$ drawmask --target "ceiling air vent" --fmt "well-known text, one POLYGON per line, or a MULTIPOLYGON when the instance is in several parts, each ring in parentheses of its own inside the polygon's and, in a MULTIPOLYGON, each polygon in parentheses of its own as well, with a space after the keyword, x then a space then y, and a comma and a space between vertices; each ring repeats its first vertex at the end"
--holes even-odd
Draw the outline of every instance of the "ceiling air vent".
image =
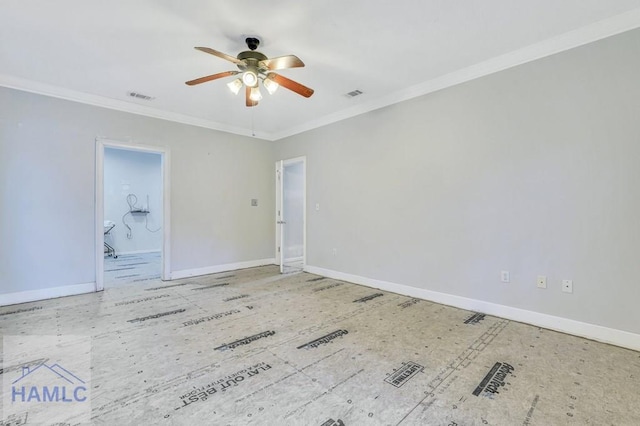
POLYGON ((149 101, 155 99, 155 98, 150 96, 135 92, 127 92, 128 96, 133 97, 135 98, 149 101))
POLYGON ((345 94, 346 97, 351 98, 358 96, 364 93, 360 90, 356 89, 357 90, 354 90, 345 94))

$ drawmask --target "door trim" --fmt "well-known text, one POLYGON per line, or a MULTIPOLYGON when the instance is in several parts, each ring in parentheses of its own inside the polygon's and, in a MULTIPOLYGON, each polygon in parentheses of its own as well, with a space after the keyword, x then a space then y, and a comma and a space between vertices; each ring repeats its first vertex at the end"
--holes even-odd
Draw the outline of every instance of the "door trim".
POLYGON ((280 265, 281 273, 283 264, 282 249, 278 252, 278 248, 282 246, 282 236, 281 229, 278 223, 279 219, 278 211, 282 209, 283 199, 283 181, 279 180, 278 173, 282 179, 284 175, 284 167, 289 164, 302 163, 303 177, 303 229, 303 267, 306 266, 307 252, 307 173, 306 156, 297 157, 276 161, 275 167, 276 175, 275 183, 276 188, 275 217, 275 264, 280 265))
POLYGON ((170 151, 162 147, 140 145, 103 138, 96 138, 96 163, 95 192, 96 196, 95 203, 95 224, 96 258, 96 280, 95 291, 104 291, 104 169, 104 158, 105 148, 112 148, 125 150, 161 154, 161 166, 163 201, 162 233, 161 264, 161 279, 165 281, 171 279, 170 274, 170 208, 171 204, 170 197, 170 151))

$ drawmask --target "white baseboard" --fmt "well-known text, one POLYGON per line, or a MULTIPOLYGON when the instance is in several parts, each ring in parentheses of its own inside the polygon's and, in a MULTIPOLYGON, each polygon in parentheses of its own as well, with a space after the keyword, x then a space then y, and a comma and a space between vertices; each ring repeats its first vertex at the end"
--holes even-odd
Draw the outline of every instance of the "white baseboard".
POLYGON ((95 292, 96 290, 96 283, 86 283, 84 284, 80 284, 42 289, 0 294, 0 306, 4 306, 43 300, 55 298, 95 292))
POLYGON ((217 273, 261 266, 270 265, 275 263, 275 258, 270 258, 268 259, 264 259, 227 264, 218 265, 207 267, 187 270, 175 271, 171 272, 170 276, 170 280, 180 279, 189 277, 205 275, 217 273))
POLYGON ((431 301, 442 304, 512 320, 601 342, 640 351, 640 335, 624 331, 586 323, 536 312, 464 297, 378 280, 308 265, 303 269, 310 273, 363 285, 399 294, 431 301))

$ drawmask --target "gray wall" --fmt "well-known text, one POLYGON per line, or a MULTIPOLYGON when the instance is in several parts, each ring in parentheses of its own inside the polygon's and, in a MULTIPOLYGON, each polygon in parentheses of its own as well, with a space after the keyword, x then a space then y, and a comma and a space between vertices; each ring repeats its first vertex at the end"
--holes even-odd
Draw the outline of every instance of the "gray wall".
POLYGON ((274 234, 272 225, 274 220, 272 144, 264 141, 100 108, 0 87, 0 294, 95 282, 95 136, 168 148, 171 158, 171 272, 259 259, 273 258, 274 234), (260 198, 259 207, 251 207, 250 198, 260 198))
POLYGON ((640 334, 640 262, 637 258, 640 239, 640 45, 640 31, 634 31, 289 138, 276 143, 276 160, 307 155, 308 207, 308 265, 514 307, 640 334), (573 279, 575 292, 570 295, 560 291, 560 280, 573 279), (548 290, 536 289, 536 275, 548 276, 548 290), (511 284, 500 283, 500 270, 511 272, 511 284), (310 207, 320 202, 320 212, 310 207))

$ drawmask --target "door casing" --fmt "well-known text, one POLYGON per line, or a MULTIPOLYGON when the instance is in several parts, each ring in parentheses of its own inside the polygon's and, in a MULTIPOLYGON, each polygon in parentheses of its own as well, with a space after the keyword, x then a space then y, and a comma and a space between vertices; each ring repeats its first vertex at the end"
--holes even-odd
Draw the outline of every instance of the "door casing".
POLYGON ((163 201, 162 233, 161 264, 161 277, 163 281, 170 280, 170 154, 168 150, 162 147, 147 146, 100 138, 96 138, 96 165, 95 192, 96 196, 95 203, 95 230, 96 252, 95 256, 96 266, 96 286, 95 291, 104 291, 104 170, 104 152, 106 147, 111 148, 134 151, 161 154, 161 165, 163 201))
POLYGON ((282 221, 284 216, 284 198, 283 194, 284 184, 284 168, 288 165, 298 163, 302 163, 303 177, 302 193, 303 205, 303 266, 306 266, 306 220, 307 216, 306 179, 306 157, 302 156, 284 160, 277 161, 275 165, 276 199, 276 207, 275 216, 276 220, 275 227, 276 236, 275 241, 275 258, 276 262, 280 267, 281 274, 284 269, 284 258, 283 254, 284 240, 284 235, 282 231, 282 221))

